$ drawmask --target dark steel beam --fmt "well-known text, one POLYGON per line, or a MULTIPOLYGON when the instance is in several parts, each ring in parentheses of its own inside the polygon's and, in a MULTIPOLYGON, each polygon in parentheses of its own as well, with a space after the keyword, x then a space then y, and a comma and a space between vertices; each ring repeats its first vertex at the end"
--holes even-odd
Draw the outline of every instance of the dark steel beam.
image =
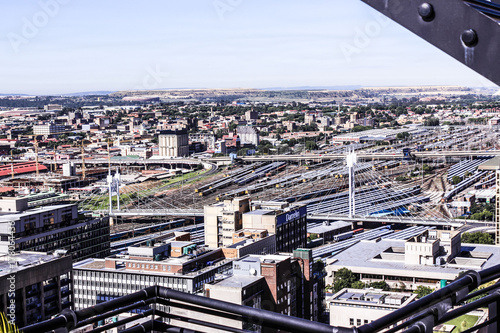
MULTIPOLYGON (((498 63, 500 52, 500 26, 497 21, 500 17, 500 7, 498 3, 480 0, 361 0, 446 53, 496 84, 500 86, 500 67, 498 63)), ((435 74, 429 72, 430 76, 435 74)))

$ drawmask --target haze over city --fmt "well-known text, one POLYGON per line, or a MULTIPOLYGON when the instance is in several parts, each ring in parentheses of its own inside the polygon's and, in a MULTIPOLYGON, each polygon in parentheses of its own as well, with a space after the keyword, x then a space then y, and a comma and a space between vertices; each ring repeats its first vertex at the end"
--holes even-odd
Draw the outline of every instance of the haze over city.
POLYGON ((493 84, 359 1, 331 0, 314 1, 314 5, 304 1, 220 0, 200 1, 95 1, 44 0, 23 2, 15 1, 4 2, 0 18, 1 41, 0 66, 0 94, 57 94, 96 91, 111 91, 137 89, 183 88, 242 88, 372 86, 454 85, 476 87, 489 86, 493 84))

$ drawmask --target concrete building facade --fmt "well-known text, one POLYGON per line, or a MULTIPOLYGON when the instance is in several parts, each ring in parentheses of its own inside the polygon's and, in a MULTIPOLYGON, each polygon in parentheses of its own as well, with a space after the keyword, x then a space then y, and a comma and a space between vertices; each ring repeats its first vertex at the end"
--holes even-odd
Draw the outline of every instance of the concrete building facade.
POLYGON ((358 289, 344 288, 327 300, 330 314, 330 325, 345 327, 360 326, 369 323, 413 302, 418 295, 410 293, 391 292, 374 289, 358 289))
POLYGON ((189 155, 189 138, 186 130, 166 130, 160 132, 159 139, 159 156, 166 157, 185 157, 189 155))
POLYGON ((56 256, 45 253, 25 252, 20 252, 15 254, 0 254, 0 312, 6 314, 8 320, 14 320, 18 327, 22 327, 48 319, 65 309, 72 307, 73 303, 72 262, 70 256, 56 256))
MULTIPOLYGON (((9 238, 13 235, 16 251, 50 252, 58 249, 65 250, 75 261, 91 257, 103 258, 109 255, 110 248, 109 231, 109 222, 107 217, 95 218, 86 216, 78 213, 77 204, 63 204, 24 210, 23 213, 0 215, 0 252, 6 253, 10 242, 9 238)), ((4 201, 11 203, 8 199, 4 201)))
POLYGON ((204 206, 204 220, 205 226, 204 230, 205 236, 205 244, 214 248, 233 245, 232 239, 233 233, 241 229, 242 229, 242 215, 250 210, 249 198, 245 197, 239 197, 209 206, 204 206))

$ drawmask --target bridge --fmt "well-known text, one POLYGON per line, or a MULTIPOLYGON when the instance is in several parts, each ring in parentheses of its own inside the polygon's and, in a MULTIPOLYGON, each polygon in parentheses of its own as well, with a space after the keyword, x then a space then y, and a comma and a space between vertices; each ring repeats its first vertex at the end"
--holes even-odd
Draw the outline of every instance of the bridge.
MULTIPOLYGON (((402 216, 384 216, 380 217, 355 215, 356 216, 351 216, 339 214, 319 214, 309 213, 307 216, 308 221, 338 221, 361 222, 375 223, 392 224, 420 225, 425 226, 435 226, 453 228, 459 228, 463 226, 464 222, 460 220, 455 221, 449 219, 430 217, 432 218, 421 218, 402 216)), ((177 217, 203 217, 205 212, 201 209, 126 209, 128 210, 98 211, 96 213, 107 214, 112 217, 139 216, 154 216, 177 217)), ((467 221, 470 223, 481 223, 481 221, 467 221)))
POLYGON ((429 218, 406 217, 400 216, 385 216, 381 217, 367 216, 351 216, 336 214, 307 214, 307 220, 328 221, 335 221, 358 222, 367 222, 389 224, 404 224, 428 226, 436 226, 454 228, 462 227, 465 224, 459 220, 455 221, 448 219, 431 217, 429 218))

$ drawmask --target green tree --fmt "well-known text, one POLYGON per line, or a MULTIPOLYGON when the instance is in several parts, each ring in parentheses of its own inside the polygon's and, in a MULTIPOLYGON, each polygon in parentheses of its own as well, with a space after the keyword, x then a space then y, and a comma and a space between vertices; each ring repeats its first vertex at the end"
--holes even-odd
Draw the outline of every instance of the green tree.
POLYGON ((455 185, 459 184, 461 182, 461 178, 458 176, 453 176, 452 179, 452 183, 455 185))
POLYGON ((418 286, 415 292, 417 294, 418 298, 421 298, 433 292, 434 290, 432 288, 424 286, 418 286))
POLYGON ((381 289, 385 291, 389 291, 390 290, 390 286, 384 281, 375 281, 377 282, 373 282, 368 286, 372 287, 376 289, 381 289))
POLYGON ((440 123, 439 119, 434 117, 430 117, 424 121, 424 126, 439 126, 440 124, 440 123))
POLYGON ((334 279, 334 291, 337 292, 344 288, 350 288, 354 282, 359 281, 359 278, 350 270, 344 267, 344 268, 339 269, 335 274, 334 279))
POLYGON ((405 140, 410 137, 412 136, 407 132, 401 132, 396 135, 396 139, 401 140, 405 140))
POLYGON ((361 281, 355 281, 351 286, 351 288, 358 289, 362 289, 366 288, 366 284, 361 281))
POLYGON ((306 141, 305 148, 306 146, 306 150, 314 150, 318 149, 318 148, 317 144, 313 141, 306 141))
POLYGON ((493 244, 494 242, 493 238, 489 233, 483 232, 474 232, 470 233, 463 233, 461 237, 463 243, 484 244, 493 244))

